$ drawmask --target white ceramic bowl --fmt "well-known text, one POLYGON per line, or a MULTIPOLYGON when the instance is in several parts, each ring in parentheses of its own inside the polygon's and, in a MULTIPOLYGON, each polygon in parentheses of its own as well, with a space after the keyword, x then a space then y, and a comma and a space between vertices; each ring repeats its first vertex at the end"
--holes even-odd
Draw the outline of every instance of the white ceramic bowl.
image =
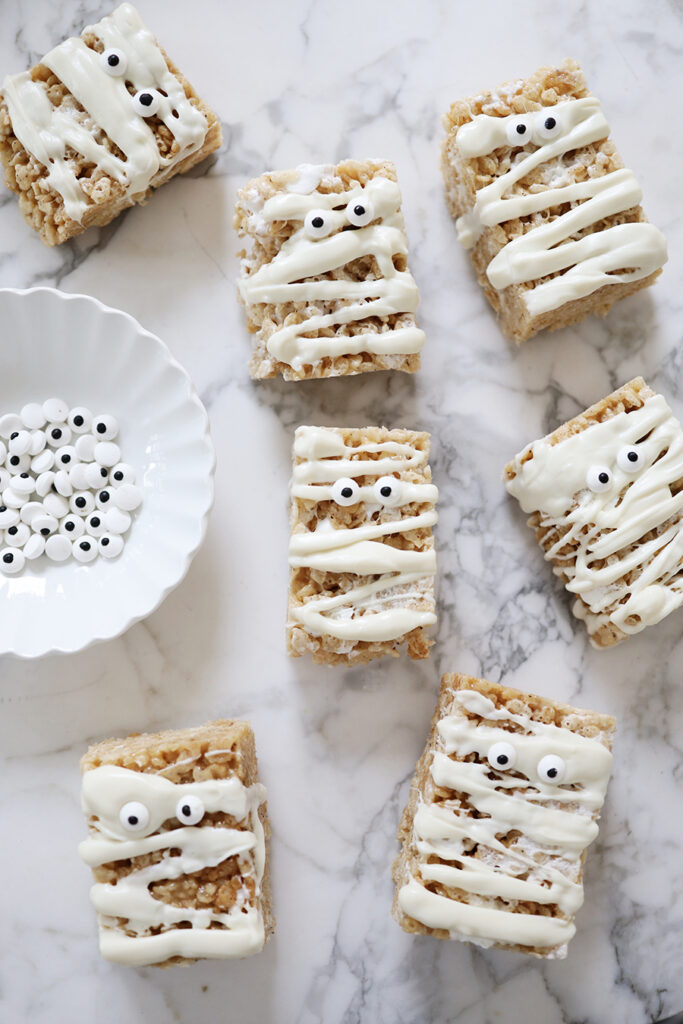
POLYGON ((137 621, 150 614, 183 578, 203 539, 213 498, 214 449, 209 434, 207 415, 187 375, 162 342, 125 313, 107 307, 91 297, 37 287, 26 291, 0 290, 0 414, 19 411, 24 404, 58 396, 71 404, 114 415, 119 420, 122 458, 134 467, 144 495, 119 558, 82 565, 72 560, 57 564, 42 556, 15 576, 0 576, 0 652, 31 659, 52 652, 75 652, 93 643, 118 636, 137 621))

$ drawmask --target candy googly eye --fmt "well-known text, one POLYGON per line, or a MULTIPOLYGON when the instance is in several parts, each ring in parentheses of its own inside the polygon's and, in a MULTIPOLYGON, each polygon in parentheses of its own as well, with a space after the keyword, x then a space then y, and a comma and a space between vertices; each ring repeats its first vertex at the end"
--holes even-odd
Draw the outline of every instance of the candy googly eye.
POLYGON ((61 520, 59 524, 59 533, 64 535, 72 541, 82 536, 85 531, 85 527, 83 521, 80 517, 70 513, 61 520))
POLYGON ((612 475, 608 468, 604 466, 593 466, 588 471, 586 478, 586 482, 589 489, 595 493, 603 493, 610 489, 612 485, 612 475))
POLYGON ((118 435, 119 429, 117 420, 112 415, 104 414, 96 417, 92 424, 92 434, 95 435, 96 441, 112 441, 118 435))
POLYGON ((546 109, 539 112, 536 116, 534 123, 534 138, 536 142, 542 143, 550 141, 558 137, 562 130, 562 126, 557 116, 551 113, 546 109))
POLYGON ((101 510, 104 510, 108 508, 112 505, 112 493, 106 489, 103 489, 96 495, 95 500, 96 507, 101 510))
POLYGON ((31 433, 25 430, 20 430, 11 434, 9 441, 8 448, 10 453, 14 455, 23 455, 29 453, 31 446, 31 433))
POLYGON ((9 413, 0 417, 0 436, 6 440, 10 438, 11 434, 21 430, 23 427, 20 417, 13 413, 9 413))
POLYGON ((516 760, 516 753, 514 748, 509 742, 501 741, 492 745, 487 754, 488 763, 495 769, 508 770, 514 767, 516 760))
POLYGON ((12 486, 5 488, 2 494, 2 501, 4 506, 14 509, 19 509, 28 501, 28 495, 18 493, 12 486))
POLYGON ((79 458, 82 462, 92 462, 94 459, 94 450, 97 442, 95 436, 89 433, 80 435, 75 442, 76 451, 79 458))
POLYGON ((104 71, 109 75, 113 77, 121 77, 126 73, 127 67, 127 60, 125 54, 119 49, 111 47, 105 50, 100 56, 100 63, 104 71))
POLYGON ((21 496, 27 497, 28 495, 32 494, 35 489, 35 479, 28 472, 24 472, 13 478, 11 486, 12 490, 21 496))
POLYGON ((83 464, 77 461, 69 470, 69 478, 74 490, 86 490, 89 486, 86 471, 93 464, 83 464))
POLYGON ((67 469, 62 469, 55 472, 54 487, 59 495, 66 498, 70 498, 74 491, 74 487, 67 469))
POLYGON ((537 767, 537 773, 540 780, 550 784, 557 784, 561 783, 565 775, 566 767, 564 760, 558 756, 551 754, 542 758, 537 767))
POLYGON ((402 489, 401 482, 395 478, 390 476, 386 476, 378 479, 374 485, 373 490, 378 503, 386 507, 393 507, 401 503, 402 489))
POLYGON ((89 409, 85 407, 76 407, 69 412, 67 419, 67 423, 72 432, 79 435, 90 431, 93 417, 89 409))
POLYGON ((145 805, 137 801, 132 801, 125 804, 121 809, 119 815, 119 819, 122 826, 128 832, 138 833, 146 829, 149 824, 150 816, 148 809, 145 805))
POLYGON ((347 204, 346 211, 346 217, 350 224, 355 227, 363 227, 369 224, 374 218, 374 211, 371 203, 364 198, 360 199, 353 199, 347 204))
POLYGON ((31 440, 28 454, 32 457, 39 455, 45 448, 47 442, 45 432, 42 430, 38 429, 31 432, 31 440))
POLYGON ((121 536, 111 533, 105 533, 98 539, 98 548, 100 555, 106 558, 116 558, 122 551, 124 546, 124 542, 121 536))
POLYGON ((643 456, 637 447, 630 446, 621 449, 617 455, 617 464, 622 471, 629 474, 637 473, 642 467, 643 463, 643 456))
POLYGON ((114 488, 111 493, 111 497, 115 505, 123 512, 130 512, 138 508, 142 501, 142 493, 139 487, 132 484, 123 484, 117 488, 114 488))
POLYGON ((0 492, 4 491, 5 488, 9 486, 12 478, 8 470, 3 467, 0 467, 0 492))
POLYGON ((3 504, 4 505, 0 505, 0 529, 6 529, 15 525, 20 521, 20 513, 17 509, 10 508, 3 504))
POLYGON ((52 489, 55 477, 55 474, 51 469, 40 473, 36 480, 35 489, 39 497, 44 498, 52 489))
POLYGON ((85 521, 85 527, 86 531, 89 535, 97 538, 106 532, 106 528, 103 514, 97 511, 90 514, 85 521))
POLYGON ((328 211, 320 209, 309 210, 304 219, 304 231, 307 236, 312 239, 320 239, 329 235, 333 229, 334 225, 333 219, 328 211))
POLYGON ((95 500, 92 494, 86 490, 79 492, 75 492, 71 497, 69 501, 69 507, 71 512, 76 515, 80 515, 84 517, 91 513, 95 507, 95 500))
MULTIPOLYGON (((22 522, 29 526, 31 526, 36 516, 44 512, 44 507, 42 503, 37 501, 29 501, 20 509, 20 518, 22 522)), ((3 525, 0 521, 0 527, 3 525)))
POLYGON ((75 560, 81 563, 88 563, 97 558, 99 552, 96 539, 85 536, 74 541, 72 547, 72 553, 75 560))
POLYGON ((64 423, 56 424, 52 423, 48 425, 46 432, 46 440, 48 445, 52 448, 56 449, 70 444, 72 437, 71 429, 64 423))
POLYGON ((105 516, 105 522, 108 533, 118 535, 126 533, 131 524, 131 517, 128 513, 123 511, 116 507, 114 507, 106 511, 105 516))
POLYGON ((104 467, 95 462, 88 464, 85 468, 86 486, 96 490, 107 484, 109 475, 108 470, 104 467))
POLYGON ((46 539, 45 550, 46 555, 51 561, 60 562, 66 561, 71 556, 72 550, 72 544, 66 535, 59 534, 55 534, 46 539))
POLYGON ((31 523, 31 527, 34 532, 39 534, 45 538, 49 537, 57 531, 59 525, 58 520, 47 512, 43 511, 35 516, 31 523))
POLYGON ((55 458, 54 451, 50 448, 45 448, 43 451, 31 459, 30 467, 32 472, 38 475, 42 474, 52 469, 55 458))
POLYGON ((45 550, 45 539, 39 534, 34 533, 28 539, 23 548, 23 553, 26 560, 33 560, 41 556, 45 550))
POLYGON ((136 475, 133 467, 125 463, 120 462, 111 469, 109 476, 109 482, 114 488, 127 483, 134 484, 136 475))
POLYGON ((523 116, 519 116, 510 121, 506 127, 506 136, 508 141, 511 146, 525 146, 531 139, 532 134, 529 119, 523 116))
POLYGON ((21 522, 6 529, 5 537, 7 545, 13 547, 18 547, 23 548, 31 534, 30 528, 25 524, 21 522))
POLYGON ((6 466, 10 471, 12 473, 16 475, 26 472, 30 469, 31 461, 30 457, 25 454, 23 455, 9 454, 6 460, 6 466))
POLYGON ((46 422, 46 418, 41 404, 35 403, 28 403, 21 408, 20 413, 20 418, 25 428, 29 430, 38 430, 44 426, 46 422))
POLYGON ((62 399, 56 398, 52 398, 45 401, 42 406, 43 413, 47 421, 54 424, 63 423, 66 419, 69 411, 69 407, 62 399))
POLYGON ((25 562, 25 557, 21 549, 5 548, 0 551, 0 571, 7 575, 12 575, 18 573, 24 568, 25 562))
POLYGON ((332 500, 338 505, 346 507, 351 506, 358 503, 360 488, 356 481, 350 478, 341 478, 336 481, 332 487, 332 500))
POLYGON ((138 114, 144 118, 152 117, 158 112, 160 105, 160 95, 155 89, 144 89, 137 92, 132 99, 133 108, 138 114))
POLYGON ((58 467, 64 469, 68 470, 70 467, 77 459, 76 450, 73 446, 67 444, 57 449, 55 456, 55 460, 58 467))
POLYGON ((104 467, 111 468, 120 461, 121 453, 118 445, 110 441, 101 441, 95 444, 94 452, 95 462, 104 467))
POLYGON ((176 817, 183 825, 195 825, 201 821, 205 812, 204 804, 199 798, 194 795, 188 795, 180 799, 176 806, 176 817))
POLYGON ((47 513, 58 519, 60 519, 68 514, 70 510, 70 505, 66 498, 54 492, 46 494, 42 502, 47 513))

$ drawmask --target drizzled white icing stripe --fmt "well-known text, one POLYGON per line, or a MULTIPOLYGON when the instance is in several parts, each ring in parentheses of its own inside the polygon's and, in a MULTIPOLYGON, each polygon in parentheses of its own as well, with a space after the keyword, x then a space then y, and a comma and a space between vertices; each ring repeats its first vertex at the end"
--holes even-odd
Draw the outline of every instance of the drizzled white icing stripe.
POLYGON ((496 942, 550 949, 563 946, 576 931, 571 919, 582 903, 581 860, 585 848, 595 839, 598 829, 594 818, 603 803, 612 757, 602 742, 495 707, 491 700, 473 689, 454 693, 455 710, 438 723, 439 748, 434 751, 430 772, 436 786, 465 794, 478 816, 470 817, 457 804, 420 802, 413 822, 413 842, 419 856, 419 877, 412 875, 399 891, 398 899, 403 912, 428 927, 441 929, 484 946, 496 942), (556 906, 566 919, 513 911, 492 900, 515 903, 519 901, 556 906), (543 780, 538 771, 543 756, 559 756, 563 764, 562 787, 543 780), (513 746, 512 774, 485 762, 495 744, 502 742, 513 746), (472 894, 469 904, 424 888, 431 881, 472 894), (496 722, 514 723, 524 729, 523 734, 499 727, 496 722), (510 847, 501 840, 513 830, 521 835, 510 847), (472 721, 463 714, 465 709, 482 717, 483 722, 472 721), (463 760, 475 752, 484 763, 463 760), (477 858, 470 852, 476 843, 477 858))
POLYGON ((502 118, 480 114, 459 129, 456 141, 458 155, 466 160, 488 154, 500 147, 513 145, 516 125, 524 127, 524 145, 531 136, 538 146, 530 152, 522 152, 513 160, 511 169, 477 192, 473 210, 457 220, 459 239, 469 249, 485 228, 570 203, 571 209, 550 222, 541 224, 510 240, 488 265, 487 276, 495 289, 502 290, 510 285, 530 282, 564 271, 558 276, 523 292, 524 303, 533 317, 592 293, 605 285, 636 281, 651 274, 666 262, 666 242, 660 231, 648 222, 615 225, 569 242, 572 236, 598 222, 639 205, 643 194, 632 172, 623 169, 576 183, 561 184, 565 168, 558 166, 555 186, 525 195, 509 194, 514 186, 542 164, 561 160, 564 154, 609 137, 609 126, 595 97, 588 97, 545 107, 531 115, 512 115, 502 118), (543 139, 543 123, 549 118, 557 123, 550 139, 543 139))
POLYGON ((115 48, 123 53, 128 67, 124 75, 114 78, 103 69, 99 54, 88 48, 81 38, 66 39, 41 60, 62 82, 89 115, 89 122, 83 123, 76 112, 66 104, 56 107, 50 102, 44 83, 31 81, 30 71, 4 78, 3 89, 13 131, 26 150, 47 168, 46 180, 63 199, 66 212, 72 220, 81 221, 90 203, 67 159, 67 146, 123 185, 134 195, 145 191, 160 168, 168 168, 202 146, 209 125, 203 113, 189 102, 180 83, 168 69, 162 53, 134 7, 126 3, 96 24, 85 29, 102 40, 105 50, 115 48), (159 105, 157 113, 179 145, 179 152, 172 157, 161 157, 153 132, 135 108, 126 86, 128 80, 136 90, 155 89, 159 105), (124 154, 123 160, 111 153, 94 136, 101 129, 124 154))
POLYGON ((674 492, 671 487, 683 478, 683 432, 662 395, 648 397, 640 408, 594 424, 553 446, 545 438, 534 443, 514 459, 516 475, 507 484, 508 491, 517 498, 524 512, 540 512, 540 526, 560 529, 557 540, 545 553, 545 559, 560 561, 568 591, 580 595, 583 603, 577 601, 573 612, 585 620, 591 635, 609 621, 629 635, 657 622, 683 603, 683 491, 674 492), (590 489, 591 470, 606 472, 610 483, 598 492, 590 489), (568 544, 575 550, 575 562, 563 552, 568 544), (662 530, 658 538, 643 540, 649 531, 662 530), (635 452, 635 462, 629 462, 628 451, 635 452))
POLYGON ((85 772, 82 784, 82 806, 95 832, 79 845, 80 856, 91 867, 123 861, 162 850, 169 851, 158 863, 132 871, 112 884, 98 883, 91 888, 91 899, 99 915, 101 952, 106 958, 120 963, 141 965, 160 962, 174 956, 195 957, 218 957, 245 956, 261 949, 264 942, 264 923, 259 904, 261 882, 265 864, 265 839, 258 809, 265 799, 265 788, 259 783, 246 788, 237 777, 182 784, 173 783, 159 775, 146 774, 114 766, 102 766, 85 772), (154 898, 148 887, 158 880, 173 879, 217 865, 232 856, 240 858, 242 872, 252 876, 256 884, 256 898, 252 898, 245 886, 228 914, 208 908, 184 908, 154 898), (198 797, 207 813, 223 812, 240 821, 249 820, 248 831, 204 825, 175 827, 159 833, 160 825, 175 818, 179 801, 198 797), (139 804, 150 814, 148 823, 134 835, 124 829, 120 819, 121 809, 131 802, 139 804), (116 922, 120 918, 126 919, 125 930, 136 934, 128 936, 116 922), (160 934, 150 934, 150 928, 162 927, 160 934), (191 928, 175 927, 189 921, 191 928))
MULTIPOLYGON (((291 612, 311 635, 330 635, 343 640, 385 641, 395 639, 416 628, 433 624, 436 620, 435 614, 414 607, 415 603, 424 604, 424 582, 437 571, 434 549, 422 551, 405 550, 382 542, 379 538, 431 527, 438 521, 436 511, 431 509, 421 513, 380 523, 370 521, 365 525, 347 529, 335 528, 330 520, 321 520, 314 531, 294 532, 290 538, 289 563, 292 568, 305 567, 322 571, 381 576, 378 580, 353 587, 347 592, 324 598, 312 598, 291 612)), ((425 466, 426 454, 408 444, 389 442, 348 446, 336 430, 301 426, 296 433, 294 455, 305 460, 294 466, 291 492, 293 497, 317 502, 333 500, 334 481, 365 476, 379 477, 425 466), (382 454, 380 459, 350 459, 352 453, 382 454)), ((399 507, 411 503, 435 503, 438 497, 436 486, 393 480, 400 489, 399 507)), ((380 507, 371 487, 358 488, 358 501, 365 501, 368 516, 380 507)))
POLYGON ((274 331, 267 340, 267 351, 276 359, 298 370, 323 358, 367 352, 374 354, 407 354, 419 352, 424 344, 424 333, 415 326, 400 326, 380 333, 368 332, 351 336, 309 338, 310 333, 375 317, 383 318, 397 314, 414 313, 419 303, 417 286, 410 272, 395 269, 393 256, 407 256, 407 245, 398 184, 388 179, 376 176, 363 187, 358 185, 345 192, 325 194, 314 189, 319 180, 307 164, 302 170, 300 183, 268 199, 258 215, 268 224, 278 221, 302 221, 301 225, 285 243, 271 261, 239 281, 240 294, 246 304, 310 303, 325 308, 337 302, 335 310, 308 313, 301 322, 283 325, 274 331), (330 273, 355 260, 370 256, 375 257, 381 277, 356 281, 328 279, 315 281, 307 279, 330 273), (370 206, 373 218, 381 221, 351 230, 346 208, 358 201, 370 206), (323 211, 331 233, 321 238, 308 238, 303 222, 308 212, 323 211))

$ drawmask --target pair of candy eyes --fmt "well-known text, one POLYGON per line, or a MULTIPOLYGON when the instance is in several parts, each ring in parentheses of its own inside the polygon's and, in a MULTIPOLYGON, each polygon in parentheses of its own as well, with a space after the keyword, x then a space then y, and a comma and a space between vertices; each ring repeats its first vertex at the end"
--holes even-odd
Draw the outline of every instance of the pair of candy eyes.
MULTIPOLYGON (((400 482, 392 477, 386 476, 378 479, 373 486, 373 494, 378 504, 389 507, 398 504, 401 499, 401 491, 400 482)), ((333 484, 331 491, 332 500, 338 505, 346 507, 357 504, 360 500, 360 485, 351 478, 341 478, 333 484)))
MULTIPOLYGON (((121 809, 119 816, 120 823, 126 831, 137 833, 146 829, 149 825, 150 815, 148 808, 140 802, 133 801, 125 804, 121 809)), ((181 798, 176 805, 175 814, 179 822, 184 825, 196 825, 202 820, 205 810, 203 803, 198 797, 192 795, 181 798)))
MULTIPOLYGON (((318 239, 326 237, 333 231, 338 224, 338 218, 334 216, 331 211, 320 209, 313 209, 308 212, 304 219, 304 232, 310 239, 318 239)), ((345 209, 345 215, 350 225, 354 227, 365 227, 376 217, 371 203, 365 199, 361 200, 357 198, 349 201, 345 209)))
POLYGON ((532 141, 539 145, 557 138, 561 134, 563 127, 561 120, 554 114, 549 113, 545 110, 532 115, 523 116, 508 123, 506 130, 507 139, 511 146, 523 146, 532 141))
MULTIPOLYGON (((149 88, 138 91, 132 98, 133 107, 138 114, 144 117, 149 117, 156 114, 160 105, 161 97, 157 90, 149 88)), ((125 54, 120 50, 113 47, 104 51, 100 56, 100 62, 103 69, 107 74, 113 77, 121 77, 127 72, 127 60, 125 54)))
MULTIPOLYGON (((565 775, 566 767, 564 760, 556 755, 550 754, 544 756, 539 762, 536 769, 538 778, 543 782, 556 785, 561 783, 565 775)), ((510 770, 514 768, 516 761, 516 753, 514 747, 509 743, 503 741, 493 745, 488 751, 487 756, 488 763, 494 768, 500 770, 510 770)))
MULTIPOLYGON (((590 466, 586 478, 586 483, 589 489, 595 493, 601 493, 610 489, 613 483, 613 476, 608 467, 600 465, 590 466)), ((627 474, 634 474, 642 468, 643 458, 640 452, 635 447, 625 447, 619 451, 616 462, 619 468, 627 474)))

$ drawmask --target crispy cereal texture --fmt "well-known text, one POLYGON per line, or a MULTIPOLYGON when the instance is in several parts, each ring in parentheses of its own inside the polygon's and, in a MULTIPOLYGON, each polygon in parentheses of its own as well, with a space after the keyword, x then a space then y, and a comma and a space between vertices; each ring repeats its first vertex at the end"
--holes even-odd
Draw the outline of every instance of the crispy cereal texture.
MULTIPOLYGON (((285 324, 300 323, 313 315, 328 314, 347 304, 347 300, 311 302, 254 303, 246 305, 247 327, 253 338, 253 352, 249 367, 251 376, 256 379, 280 376, 289 381, 357 374, 377 370, 400 370, 412 373, 420 368, 420 354, 375 354, 367 352, 328 356, 297 369, 271 355, 267 347, 270 336, 285 324)), ((234 220, 234 226, 239 236, 246 240, 247 247, 240 252, 243 278, 253 274, 276 257, 286 242, 301 226, 301 222, 294 220, 267 222, 258 215, 264 203, 273 196, 284 193, 299 180, 300 170, 296 169, 268 172, 249 182, 238 192, 234 220)), ((394 163, 384 160, 346 161, 328 168, 316 187, 321 194, 342 193, 360 183, 363 187, 376 176, 398 181, 394 163)), ((323 337, 340 338, 416 326, 416 314, 405 312, 382 317, 374 316, 307 332, 307 337, 323 337)), ((356 282, 379 276, 373 256, 365 256, 319 276, 315 280, 344 280, 356 282)), ((396 254, 393 261, 397 270, 408 270, 405 255, 396 254)))
MULTIPOLYGON (((628 412, 642 407, 646 399, 655 394, 642 378, 637 377, 552 432, 546 439, 551 445, 555 445, 574 434, 584 430, 593 424, 605 421, 622 412, 628 412)), ((598 648, 609 647, 627 638, 627 634, 611 621, 603 624, 591 635, 591 642, 598 648)), ((566 544, 553 560, 553 570, 566 586, 571 577, 567 570, 575 564, 577 545, 566 544)), ((542 515, 536 511, 526 522, 535 532, 538 543, 547 552, 558 540, 554 528, 541 526, 542 515)), ((582 618, 591 610, 579 594, 571 596, 579 607, 584 609, 584 614, 576 616, 582 618)), ((507 481, 513 479, 517 472, 514 461, 505 466, 504 476, 507 481)), ((652 536, 664 532, 670 524, 666 523, 654 530, 652 536)), ((533 458, 533 453, 529 450, 522 461, 533 458)), ((625 558, 633 547, 625 548, 622 554, 625 558)), ((634 547, 648 537, 640 539, 634 547)))
MULTIPOLYGON (((287 630, 287 650, 292 657, 311 655, 316 663, 354 665, 363 664, 385 655, 399 656, 404 646, 412 659, 427 659, 433 640, 421 625, 394 640, 384 641, 342 640, 329 635, 312 635, 298 620, 297 611, 310 600, 335 596, 379 579, 379 575, 369 576, 290 567, 290 579, 287 630)), ((306 500, 292 496, 290 508, 290 526, 292 535, 314 530, 322 520, 330 520, 335 529, 348 529, 362 526, 369 522, 383 523, 418 515, 435 510, 432 503, 412 503, 396 508, 373 508, 368 512, 363 502, 347 507, 338 506, 335 502, 306 500)), ((350 446, 391 442, 411 445, 425 456, 423 464, 400 472, 399 479, 418 484, 432 483, 429 463, 430 437, 428 433, 376 427, 333 430, 350 446)), ((381 592, 378 610, 389 608, 396 602, 429 613, 435 613, 433 576, 426 576, 409 586, 411 594, 407 599, 402 596, 403 587, 381 592)), ((422 552, 432 550, 434 543, 431 526, 378 538, 410 550, 422 552)), ((355 477, 361 486, 374 483, 375 476, 355 477)), ((379 453, 358 453, 358 458, 376 459, 381 457, 379 453)), ((294 455, 294 466, 306 461, 294 455)), ((360 613, 354 609, 354 617, 360 613)))
MULTIPOLYGON (((399 825, 398 836, 402 849, 393 866, 393 878, 396 885, 392 915, 405 932, 416 934, 428 934, 441 939, 452 938, 448 931, 430 928, 404 913, 398 901, 399 889, 413 877, 419 877, 420 865, 427 859, 418 850, 415 843, 414 821, 417 810, 422 803, 450 807, 459 815, 481 817, 469 804, 467 794, 437 787, 430 773, 434 753, 444 748, 437 727, 442 719, 452 714, 462 714, 471 720, 473 728, 482 721, 474 712, 464 710, 454 702, 454 694, 461 690, 474 690, 490 699, 498 709, 527 716, 533 721, 553 725, 601 742, 610 752, 617 723, 611 716, 583 710, 477 678, 459 674, 446 674, 442 678, 439 698, 424 751, 417 763, 408 800, 399 825)), ((537 913, 566 918, 556 906, 476 896, 459 889, 450 889, 439 882, 428 882, 427 889, 460 902, 494 906, 515 913, 537 913)), ((543 948, 493 943, 500 948, 512 949, 542 958, 554 958, 566 955, 566 947, 543 948)), ((534 846, 525 837, 510 833, 507 837, 498 836, 511 849, 521 843, 527 851, 534 846)), ((488 851, 479 843, 470 852, 473 858, 485 860, 488 851)), ((479 760, 478 754, 460 758, 457 752, 449 756, 454 760, 479 760)), ((584 850, 576 882, 581 883, 586 852, 584 850)), ((504 720, 499 725, 519 731, 520 727, 504 720)), ((548 856, 538 851, 536 858, 540 863, 548 861, 548 856)), ((430 863, 440 862, 440 858, 430 857, 430 863)), ((597 809, 592 816, 596 821, 600 813, 597 809)))
MULTIPOLYGON (((442 167, 449 209, 455 219, 471 211, 478 191, 510 169, 512 151, 508 145, 480 158, 465 159, 458 154, 457 137, 459 129, 480 114, 503 117, 511 114, 530 112, 565 101, 590 96, 583 73, 576 62, 566 59, 559 67, 542 67, 527 79, 514 81, 453 104, 443 120, 446 136, 442 146, 442 167)), ((486 272, 490 262, 508 242, 542 223, 551 223, 565 210, 555 206, 552 213, 545 211, 485 228, 471 251, 478 280, 488 300, 498 315, 503 332, 519 344, 543 330, 552 331, 576 323, 591 314, 605 316, 617 301, 652 284, 661 270, 639 280, 604 286, 593 293, 536 316, 530 314, 524 302, 525 291, 533 289, 538 281, 509 286, 499 292, 489 282, 486 272)), ((612 141, 608 138, 576 150, 560 159, 563 185, 607 174, 623 167, 623 161, 612 141)), ((548 175, 560 169, 556 161, 548 161, 517 184, 514 195, 540 192, 552 186, 548 175)), ((623 213, 608 217, 575 236, 605 229, 614 225, 648 220, 639 205, 623 213)))
MULTIPOLYGON (((253 730, 245 721, 227 719, 210 722, 200 727, 149 734, 133 734, 123 739, 109 739, 91 746, 80 761, 83 774, 102 765, 114 765, 138 772, 159 774, 175 784, 181 784, 237 776, 246 788, 258 782, 258 767, 253 730)), ((164 879, 153 884, 155 898, 175 906, 207 907, 220 912, 229 912, 239 892, 246 887, 263 913, 266 942, 274 930, 270 886, 268 856, 262 880, 260 897, 256 893, 254 878, 240 873, 236 857, 230 857, 215 867, 208 867, 177 879, 164 879)), ((93 869, 94 882, 115 883, 117 878, 162 859, 165 851, 105 865, 93 869)), ((224 813, 211 813, 210 825, 248 831, 249 820, 239 821, 224 813)), ((165 967, 196 962, 191 959, 175 956, 155 966, 165 967)), ((270 833, 266 802, 258 809, 267 839, 270 833)), ((125 931, 126 920, 120 920, 120 927, 125 931)))
MULTIPOLYGON (((111 222, 126 208, 138 204, 145 204, 155 190, 178 174, 186 172, 219 148, 222 142, 220 123, 216 115, 196 93, 192 86, 162 49, 168 69, 179 81, 189 102, 203 113, 208 123, 208 129, 202 146, 179 161, 159 168, 146 191, 134 194, 102 169, 98 169, 83 156, 72 149, 68 150, 68 162, 77 175, 88 204, 81 222, 71 219, 65 209, 62 197, 47 181, 47 168, 26 150, 13 131, 7 104, 0 92, 0 162, 4 171, 5 184, 18 195, 21 213, 47 246, 58 245, 80 234, 91 226, 103 226, 111 222)), ((91 127, 94 137, 109 150, 120 156, 120 151, 99 127, 93 125, 87 113, 66 87, 45 65, 38 63, 30 71, 33 82, 41 83, 51 103, 56 107, 68 111, 75 121, 91 127)), ((175 159, 179 148, 171 133, 158 116, 146 118, 146 124, 152 129, 162 158, 175 159)), ((84 32, 81 37, 88 47, 99 53, 104 49, 102 41, 93 34, 84 32)), ((133 86, 128 82, 128 91, 134 93, 133 86)))

